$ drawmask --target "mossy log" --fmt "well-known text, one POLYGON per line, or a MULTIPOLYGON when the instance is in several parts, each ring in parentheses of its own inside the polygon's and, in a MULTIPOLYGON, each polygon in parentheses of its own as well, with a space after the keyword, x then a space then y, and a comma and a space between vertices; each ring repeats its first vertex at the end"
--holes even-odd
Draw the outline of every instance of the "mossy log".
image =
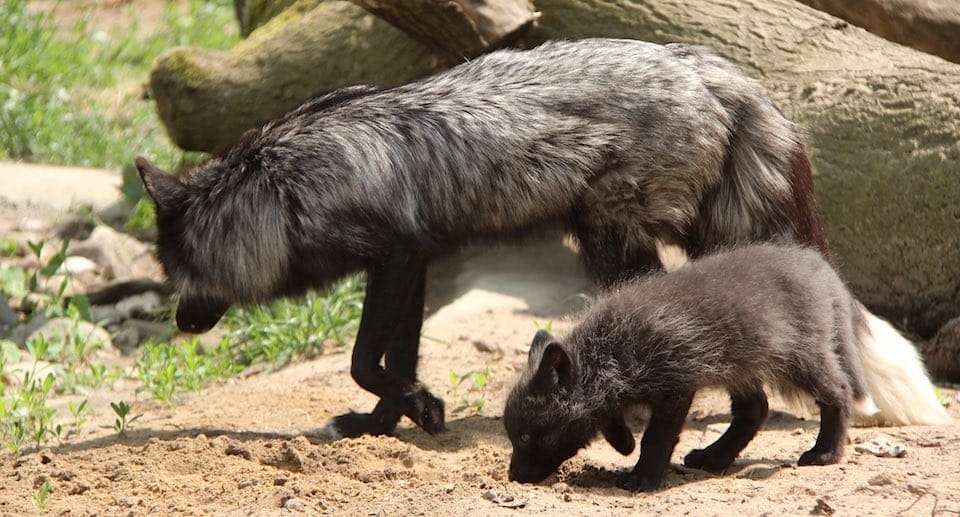
MULTIPOLYGON (((885 40, 792 0, 647 0, 641 3, 630 0, 538 0, 535 5, 542 17, 519 44, 534 45, 548 39, 571 39, 600 36, 699 43, 712 46, 762 82, 785 113, 803 128, 814 165, 817 196, 825 215, 828 238, 844 275, 857 295, 873 310, 923 337, 930 337, 944 322, 960 314, 960 105, 960 66, 885 40)), ((257 45, 214 56, 196 49, 175 51, 162 61, 152 80, 162 115, 176 141, 187 148, 207 150, 240 134, 243 128, 278 115, 280 109, 324 88, 360 82, 398 83, 433 71, 437 56, 388 25, 344 2, 326 1, 303 16, 278 24, 282 15, 251 34, 257 45), (196 65, 197 80, 168 71, 179 60, 196 65), (332 70, 318 67, 330 60, 340 64, 332 70), (272 101, 280 91, 284 102, 272 101)))
POLYGON ((938 56, 956 63, 960 63, 960 3, 956 0, 798 0, 810 6, 836 16, 889 40, 938 56))
POLYGON ((348 84, 368 83, 387 86, 402 83, 428 74, 441 66, 442 58, 389 24, 350 2, 333 0, 320 2, 312 8, 303 10, 304 2, 297 2, 271 19, 231 50, 224 52, 188 47, 173 48, 159 58, 150 75, 150 88, 160 115, 172 140, 184 150, 211 151, 232 141, 246 130, 264 123, 292 109, 311 96, 348 84))
POLYGON ((526 30, 537 18, 532 2, 528 0, 353 0, 359 5, 396 26, 414 39, 457 60, 476 56, 484 52, 512 41, 526 30))

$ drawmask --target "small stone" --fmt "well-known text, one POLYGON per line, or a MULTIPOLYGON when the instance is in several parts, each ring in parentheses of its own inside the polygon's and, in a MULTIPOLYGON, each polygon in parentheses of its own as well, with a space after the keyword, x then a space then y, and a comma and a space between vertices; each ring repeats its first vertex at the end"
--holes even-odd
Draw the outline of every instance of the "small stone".
POLYGON ((124 504, 128 507, 132 507, 137 505, 141 503, 141 498, 132 496, 131 496, 124 498, 124 504))
POLYGON ((73 276, 91 272, 95 272, 99 270, 100 266, 88 258, 79 256, 68 256, 64 261, 62 267, 63 271, 73 276))
POLYGON ((443 491, 448 494, 453 492, 455 489, 455 485, 451 484, 448 484, 443 487, 443 491))
POLYGON ((880 486, 891 485, 895 482, 893 478, 888 474, 879 474, 869 479, 867 483, 872 486, 880 486))
POLYGON ((289 480, 288 478, 280 477, 274 479, 274 483, 273 481, 274 486, 282 486, 286 484, 289 480))
POLYGON ((564 493, 563 495, 563 499, 565 502, 569 502, 572 501, 572 495, 569 493, 564 493))
POLYGON ((496 346, 491 345, 484 340, 478 339, 472 342, 474 348, 481 352, 488 353, 494 353, 501 352, 500 348, 496 346))
POLYGON ((715 423, 707 425, 706 430, 719 434, 723 434, 728 428, 730 424, 724 423, 715 423))
POLYGON ((895 441, 889 436, 878 434, 861 444, 855 446, 855 451, 862 453, 868 453, 878 457, 900 458, 906 455, 907 449, 905 445, 895 441))
POLYGON ((306 511, 306 506, 303 501, 296 498, 291 498, 284 501, 283 508, 291 511, 304 512, 306 511))
POLYGON ((116 304, 116 309, 126 318, 141 318, 150 316, 150 311, 161 305, 162 301, 159 295, 151 290, 143 293, 131 296, 123 299, 116 304))
POLYGON ((102 328, 85 321, 75 321, 69 318, 54 318, 30 334, 26 340, 34 339, 41 335, 49 342, 56 343, 64 343, 76 336, 83 340, 87 345, 88 349, 105 348, 112 346, 112 341, 108 332, 102 328))
POLYGON ((256 486, 260 484, 260 480, 257 478, 251 478, 251 479, 238 483, 238 488, 243 489, 252 486, 256 486))

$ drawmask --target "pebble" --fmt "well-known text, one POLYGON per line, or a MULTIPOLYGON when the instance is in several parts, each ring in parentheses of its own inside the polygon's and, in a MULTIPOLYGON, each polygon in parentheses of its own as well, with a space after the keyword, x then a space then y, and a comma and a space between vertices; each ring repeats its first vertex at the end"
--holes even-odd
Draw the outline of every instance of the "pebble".
POLYGON ((290 498, 285 501, 283 505, 284 509, 291 510, 289 511, 306 512, 306 506, 303 501, 296 498, 290 498))
POLYGON ((900 458, 906 455, 907 449, 904 444, 894 441, 891 437, 879 434, 874 436, 867 441, 855 446, 855 451, 862 453, 868 453, 878 457, 900 458))

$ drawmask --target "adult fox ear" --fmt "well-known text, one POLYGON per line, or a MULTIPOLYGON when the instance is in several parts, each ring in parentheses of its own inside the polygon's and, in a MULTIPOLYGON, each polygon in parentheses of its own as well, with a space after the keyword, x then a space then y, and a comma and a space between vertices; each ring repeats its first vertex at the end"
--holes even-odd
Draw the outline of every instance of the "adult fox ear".
POLYGON ((135 163, 146 190, 148 194, 157 206, 166 206, 170 205, 183 189, 183 185, 173 176, 156 167, 143 157, 137 156, 135 159, 135 163))
POLYGON ((545 393, 569 389, 573 383, 573 367, 570 357, 560 344, 554 341, 546 345, 541 356, 531 384, 533 391, 539 393, 545 393))
POLYGON ((633 452, 635 445, 635 439, 632 433, 628 427, 622 415, 608 419, 603 425, 601 429, 604 438, 613 446, 615 450, 623 455, 628 455, 633 452))

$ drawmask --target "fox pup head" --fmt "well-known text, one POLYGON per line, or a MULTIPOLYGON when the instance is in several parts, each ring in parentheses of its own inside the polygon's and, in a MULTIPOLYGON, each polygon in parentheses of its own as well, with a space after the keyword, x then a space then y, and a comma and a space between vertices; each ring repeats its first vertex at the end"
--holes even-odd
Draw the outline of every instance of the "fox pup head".
POLYGON ((626 455, 633 451, 635 442, 621 415, 614 416, 581 414, 575 410, 574 389, 577 382, 577 367, 567 350, 544 329, 535 335, 529 354, 527 369, 511 392, 505 406, 503 421, 513 449, 509 470, 509 480, 534 484, 543 481, 563 463, 592 441, 600 430, 617 451, 626 455))
POLYGON ((250 193, 252 181, 243 181, 216 157, 186 177, 175 177, 154 166, 142 157, 137 157, 135 161, 146 191, 155 204, 157 235, 157 256, 168 279, 178 294, 180 299, 176 314, 177 326, 183 331, 199 333, 211 329, 234 302, 256 301, 270 296, 286 267, 286 257, 281 255, 287 247, 276 205, 267 195, 250 193))

